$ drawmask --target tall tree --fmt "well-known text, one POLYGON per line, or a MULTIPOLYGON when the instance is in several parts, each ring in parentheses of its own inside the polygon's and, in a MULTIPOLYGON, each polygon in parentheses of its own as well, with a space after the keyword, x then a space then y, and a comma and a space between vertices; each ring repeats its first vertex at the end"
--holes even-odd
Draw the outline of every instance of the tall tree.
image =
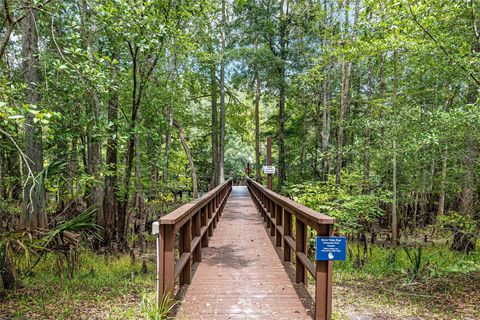
POLYGON ((103 218, 104 241, 107 246, 110 246, 117 232, 117 207, 118 185, 118 168, 117 164, 118 158, 118 124, 119 96, 117 80, 118 80, 118 53, 113 54, 110 75, 112 83, 109 87, 109 95, 107 115, 109 126, 107 129, 108 135, 106 153, 106 168, 103 207, 103 218))
MULTIPOLYGON (((342 73, 341 78, 340 107, 339 114, 337 138, 336 168, 336 179, 335 179, 337 187, 340 186, 341 180, 341 172, 343 164, 344 134, 344 126, 345 114, 348 109, 350 101, 350 94, 352 71, 352 63, 343 55, 341 67, 342 73)), ((345 37, 343 40, 344 44, 352 37, 350 29, 350 16, 349 12, 350 8, 350 0, 346 0, 343 4, 344 8, 344 24, 343 29, 345 37)), ((359 10, 359 0, 355 0, 355 4, 353 20, 353 31, 354 33, 357 22, 359 10)))
MULTIPOLYGON (((102 148, 101 134, 99 134, 101 127, 100 123, 101 103, 96 87, 93 85, 88 85, 87 90, 87 101, 89 101, 89 106, 86 110, 86 116, 89 118, 87 130, 87 165, 88 172, 93 178, 89 191, 87 195, 87 199, 89 206, 94 206, 96 210, 96 224, 104 226, 104 217, 102 201, 104 197, 104 193, 101 182, 102 148)), ((82 47, 89 55, 89 60, 94 61, 95 57, 92 57, 94 50, 94 44, 92 32, 91 30, 96 28, 92 22, 86 0, 79 0, 79 8, 82 27, 82 47)))
POLYGON ((398 51, 395 49, 393 53, 393 86, 392 97, 393 119, 393 128, 392 151, 392 194, 393 192, 392 201, 391 225, 392 233, 392 246, 395 248, 398 242, 398 226, 397 203, 397 102, 398 80, 397 67, 398 51))
POLYGON ((221 41, 220 64, 220 116, 219 123, 220 121, 219 144, 219 159, 218 161, 219 165, 219 169, 218 184, 224 183, 225 179, 224 173, 225 157, 225 59, 226 37, 226 1, 222 0, 221 7, 221 41))
POLYGON ((324 78, 322 86, 323 96, 322 124, 321 133, 321 147, 322 155, 321 174, 321 178, 323 181, 327 181, 329 170, 329 155, 330 133, 330 102, 332 86, 331 79, 332 75, 331 75, 333 67, 331 60, 332 59, 327 52, 331 47, 330 41, 328 40, 329 30, 333 30, 334 1, 330 1, 330 6, 328 6, 328 0, 324 0, 324 10, 325 14, 324 21, 324 27, 323 38, 324 36, 323 46, 327 61, 324 73, 324 78))
POLYGON ((196 170, 194 163, 192 154, 188 145, 185 135, 184 130, 178 122, 174 120, 173 123, 176 128, 177 128, 180 140, 182 144, 183 148, 188 160, 190 168, 192 181, 192 195, 193 199, 198 197, 198 186, 196 170))
MULTIPOLYGON (((255 123, 255 179, 260 182, 260 172, 261 168, 260 161, 260 108, 261 90, 261 86, 259 73, 257 64, 255 67, 255 123)), ((258 44, 257 47, 258 49, 258 44)))
POLYGON ((285 112, 286 92, 286 65, 288 54, 288 47, 289 43, 288 36, 289 13, 290 7, 289 0, 282 0, 280 10, 279 33, 279 51, 278 53, 279 59, 277 67, 278 73, 279 106, 279 120, 278 143, 278 172, 277 191, 279 193, 286 179, 286 157, 285 134, 285 128, 286 116, 285 112))
MULTIPOLYGON (((24 189, 23 209, 24 215, 24 225, 30 227, 46 227, 47 223, 45 189, 41 179, 35 179, 43 170, 43 164, 44 158, 43 154, 42 131, 41 123, 35 121, 35 116, 33 112, 29 112, 26 117, 25 128, 25 155, 28 162, 27 170, 31 170, 29 180, 24 189)), ((25 99, 32 110, 40 108, 41 100, 39 85, 41 80, 40 71, 39 57, 38 36, 36 22, 36 11, 31 0, 26 0, 22 3, 26 11, 25 17, 22 21, 22 44, 23 66, 24 82, 26 86, 25 95, 25 99)))

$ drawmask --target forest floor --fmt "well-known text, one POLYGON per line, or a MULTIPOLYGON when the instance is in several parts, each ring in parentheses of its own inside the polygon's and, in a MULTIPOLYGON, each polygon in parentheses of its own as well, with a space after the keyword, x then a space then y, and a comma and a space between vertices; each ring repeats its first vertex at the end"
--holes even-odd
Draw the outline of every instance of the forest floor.
POLYGON ((142 272, 142 261, 140 260, 133 265, 130 256, 112 256, 108 258, 85 251, 80 258, 81 264, 71 280, 62 279, 52 271, 56 269, 54 259, 47 259, 36 268, 33 275, 22 278, 22 288, 6 295, 0 296, 0 320, 53 319, 155 319, 155 271, 154 256, 146 257, 147 265, 147 273, 142 272))
MULTIPOLYGON (((352 320, 382 319, 391 320, 409 319, 476 320, 480 318, 480 251, 466 254, 451 251, 446 242, 440 241, 444 244, 426 245, 420 253, 417 249, 400 248, 395 251, 381 246, 370 246, 368 260, 361 268, 355 267, 352 258, 344 262, 337 262, 334 268, 334 299, 333 303, 334 319, 341 320, 347 319, 352 320), (415 259, 419 257, 419 262, 415 259)), ((357 251, 358 247, 352 245, 352 252, 357 251)))
MULTIPOLYGON (((11 293, 0 295, 0 320, 22 319, 155 319, 154 299, 155 293, 154 255, 150 254, 140 258, 133 264, 129 255, 104 257, 87 251, 81 254, 80 263, 72 280, 63 279, 55 274, 55 259, 46 259, 39 264, 32 275, 22 278, 23 287, 11 293), (148 273, 141 273, 143 259, 147 262, 148 273)), ((362 270, 354 270, 347 264, 334 266, 334 320, 356 320, 379 319, 395 320, 406 319, 458 319, 467 320, 480 319, 480 272, 470 272, 466 274, 444 274, 440 277, 423 277, 413 280, 403 271, 385 274, 376 270, 385 266, 374 267, 377 262, 384 259, 381 252, 373 250, 378 259, 373 260, 362 270)))
POLYGON ((402 278, 392 276, 382 278, 366 276, 364 277, 352 276, 337 278, 334 284, 334 299, 333 306, 335 320, 363 320, 378 319, 393 320, 416 319, 469 320, 480 319, 480 307, 478 303, 480 299, 480 273, 466 275, 407 282, 402 278))

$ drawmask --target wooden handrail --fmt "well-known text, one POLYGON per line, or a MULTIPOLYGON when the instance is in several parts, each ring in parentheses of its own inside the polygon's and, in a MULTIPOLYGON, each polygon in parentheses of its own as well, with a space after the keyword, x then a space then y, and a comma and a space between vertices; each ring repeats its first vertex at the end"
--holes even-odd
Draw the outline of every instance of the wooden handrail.
POLYGON ((315 230, 319 236, 332 236, 335 219, 326 215, 317 212, 309 208, 290 199, 280 195, 268 189, 250 178, 247 178, 247 185, 254 202, 261 214, 264 222, 266 222, 266 228, 270 230, 270 235, 275 237, 275 243, 277 247, 283 247, 284 257, 284 261, 292 261, 292 253, 295 260, 296 282, 307 285, 307 271, 315 278, 315 319, 320 320, 330 320, 332 315, 332 261, 317 261, 313 264, 308 257, 307 230, 308 226, 315 230), (292 230, 294 225, 292 217, 295 217, 295 230, 292 230))
MULTIPOLYGON (((202 262, 202 256, 201 247, 208 247, 208 238, 213 235, 213 232, 216 227, 228 197, 232 189, 232 180, 230 179, 201 197, 186 204, 159 219, 159 235, 160 239, 159 243, 158 266, 158 298, 159 300, 166 295, 173 297, 176 279, 179 278, 179 286, 191 283, 193 262, 202 262), (176 258, 176 249, 178 249, 179 256, 176 258), (178 242, 176 241, 178 233, 178 242)), ((158 306, 161 301, 157 301, 158 306)))

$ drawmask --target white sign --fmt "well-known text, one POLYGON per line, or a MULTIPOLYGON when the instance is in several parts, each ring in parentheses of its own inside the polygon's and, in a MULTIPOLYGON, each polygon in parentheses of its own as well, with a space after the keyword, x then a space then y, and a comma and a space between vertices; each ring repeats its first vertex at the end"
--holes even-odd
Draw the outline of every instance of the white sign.
POLYGON ((263 166, 263 170, 265 174, 275 174, 275 166, 263 166))

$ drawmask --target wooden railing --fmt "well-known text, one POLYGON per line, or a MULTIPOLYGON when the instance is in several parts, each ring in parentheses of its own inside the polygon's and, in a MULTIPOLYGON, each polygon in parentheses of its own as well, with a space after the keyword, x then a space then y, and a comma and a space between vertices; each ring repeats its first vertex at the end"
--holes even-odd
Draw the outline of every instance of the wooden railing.
POLYGON ((188 203, 159 219, 159 247, 157 275, 159 280, 157 289, 159 294, 157 299, 161 299, 167 294, 173 297, 176 279, 179 278, 179 285, 190 284, 192 277, 192 263, 202 261, 202 247, 208 247, 208 237, 212 236, 213 232, 216 227, 227 199, 232 189, 232 182, 230 179, 201 197, 188 203))
POLYGON ((317 212, 288 198, 282 196, 266 188, 248 177, 247 185, 255 204, 260 211, 267 228, 270 229, 270 235, 275 238, 276 246, 283 247, 284 261, 292 261, 292 255, 295 260, 296 282, 307 285, 308 281, 307 275, 307 271, 312 275, 315 280, 315 319, 320 320, 327 320, 331 319, 332 309, 332 261, 317 261, 315 265, 308 257, 308 245, 307 241, 308 227, 316 231, 316 234, 320 236, 332 236, 335 219, 326 215, 317 212))

